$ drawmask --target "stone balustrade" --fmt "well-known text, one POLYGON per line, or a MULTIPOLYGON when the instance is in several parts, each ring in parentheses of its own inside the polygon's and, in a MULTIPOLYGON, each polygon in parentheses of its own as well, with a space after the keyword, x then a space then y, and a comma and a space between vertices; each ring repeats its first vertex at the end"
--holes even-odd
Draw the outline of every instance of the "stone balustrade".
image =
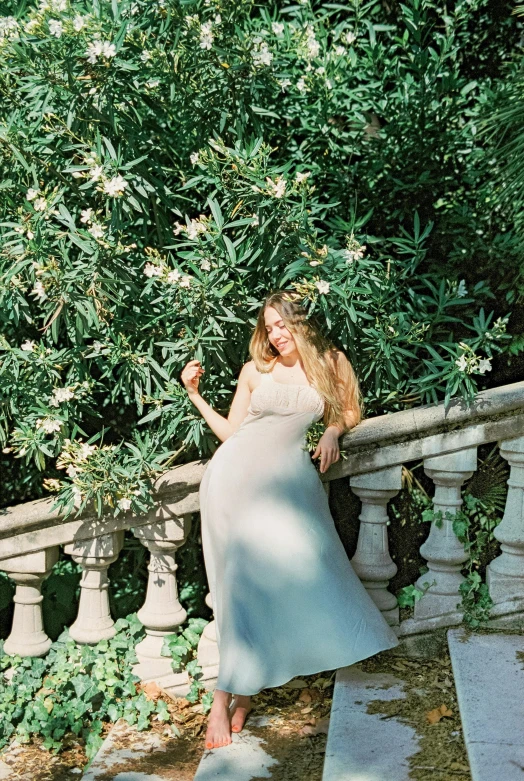
MULTIPOLYGON (((476 470, 478 446, 498 441, 501 455, 511 465, 505 514, 495 533, 502 551, 487 567, 487 583, 494 606, 491 611, 492 625, 519 625, 524 615, 524 381, 480 393, 469 406, 456 399, 448 406, 430 405, 367 420, 344 437, 341 446, 349 453, 321 476, 327 490, 333 479, 348 478, 351 489, 361 502, 358 544, 351 564, 380 610, 408 648, 416 651, 435 631, 462 622, 459 588, 464 579, 461 570, 467 556, 453 529, 453 517, 461 505, 461 488, 476 470), (434 510, 442 513, 442 523, 433 523, 420 550, 428 569, 414 584, 425 594, 416 602, 413 616, 400 622, 396 597, 389 591, 389 582, 398 570, 389 553, 388 532, 395 534, 388 517, 387 504, 401 488, 402 464, 420 460, 434 484, 434 510)), ((187 614, 178 597, 176 553, 184 544, 199 507, 198 490, 207 462, 198 461, 172 468, 157 480, 154 490, 155 507, 142 517, 127 513, 116 518, 64 517, 52 510, 53 498, 27 503, 3 510, 0 522, 0 567, 16 584, 12 630, 4 645, 6 654, 43 657, 51 646, 43 625, 41 585, 59 558, 61 546, 82 567, 81 590, 77 617, 69 632, 78 643, 94 643, 115 633, 109 608, 107 568, 119 555, 127 529, 150 551, 149 574, 146 599, 138 614, 147 634, 137 647, 137 673, 143 681, 155 680, 172 693, 185 694, 190 684, 186 673, 173 673, 169 659, 160 655, 164 637, 183 625, 187 614)), ((210 687, 215 681, 219 657, 213 620, 203 631, 197 655, 210 687)), ((212 607, 209 593, 205 602, 212 607)))

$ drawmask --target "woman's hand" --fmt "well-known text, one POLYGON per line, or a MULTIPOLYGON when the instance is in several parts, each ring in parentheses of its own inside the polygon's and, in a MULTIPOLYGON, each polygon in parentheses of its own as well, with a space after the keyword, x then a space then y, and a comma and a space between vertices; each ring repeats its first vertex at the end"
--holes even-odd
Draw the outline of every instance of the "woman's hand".
POLYGON ((187 363, 181 373, 180 377, 189 395, 198 395, 199 378, 206 371, 202 369, 199 360, 192 360, 187 363))
POLYGON ((319 441, 316 449, 312 456, 313 459, 320 457, 320 472, 325 473, 331 464, 339 460, 340 456, 339 441, 340 431, 338 427, 334 426, 330 426, 326 430, 319 441))

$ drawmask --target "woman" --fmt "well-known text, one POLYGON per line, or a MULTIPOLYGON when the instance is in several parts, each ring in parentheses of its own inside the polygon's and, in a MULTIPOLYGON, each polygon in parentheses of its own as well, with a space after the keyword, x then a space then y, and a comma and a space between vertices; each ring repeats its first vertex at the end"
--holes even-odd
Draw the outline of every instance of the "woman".
POLYGON ((240 732, 250 707, 250 696, 264 688, 280 686, 294 677, 346 666, 398 644, 398 640, 355 573, 338 536, 323 487, 304 445, 307 428, 322 417, 327 426, 312 457, 319 458, 321 473, 339 458, 339 436, 361 420, 358 385, 350 363, 311 325, 295 291, 276 291, 269 295, 262 306, 250 344, 251 360, 242 367, 228 418, 221 416, 198 394, 199 379, 204 372, 198 360, 188 362, 180 375, 191 400, 222 443, 209 463, 200 486, 203 555, 213 604, 220 658, 219 672, 205 740, 206 749, 231 744, 231 731, 240 732))

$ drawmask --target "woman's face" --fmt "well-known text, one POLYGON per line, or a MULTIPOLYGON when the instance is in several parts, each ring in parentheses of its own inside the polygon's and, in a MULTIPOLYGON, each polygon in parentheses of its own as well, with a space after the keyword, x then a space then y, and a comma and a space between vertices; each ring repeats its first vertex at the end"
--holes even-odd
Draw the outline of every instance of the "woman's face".
POLYGON ((264 317, 267 335, 270 343, 278 350, 281 355, 289 355, 296 351, 297 347, 292 335, 285 325, 279 313, 271 306, 265 308, 264 317))

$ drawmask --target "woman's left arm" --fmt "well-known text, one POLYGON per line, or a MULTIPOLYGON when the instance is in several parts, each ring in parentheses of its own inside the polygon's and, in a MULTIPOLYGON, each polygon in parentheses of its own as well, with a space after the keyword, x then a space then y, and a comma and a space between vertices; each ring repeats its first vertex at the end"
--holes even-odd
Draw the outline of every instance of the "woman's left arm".
MULTIPOLYGON (((339 424, 331 424, 328 426, 320 439, 312 458, 316 458, 320 456, 320 472, 324 473, 332 464, 340 459, 339 437, 355 426, 360 421, 360 415, 358 411, 353 409, 348 409, 343 412, 345 426, 343 430, 339 424)), ((341 352, 337 350, 337 362, 338 366, 333 366, 338 376, 344 376, 345 372, 340 370, 341 368, 340 364, 349 364, 345 355, 341 352)))

